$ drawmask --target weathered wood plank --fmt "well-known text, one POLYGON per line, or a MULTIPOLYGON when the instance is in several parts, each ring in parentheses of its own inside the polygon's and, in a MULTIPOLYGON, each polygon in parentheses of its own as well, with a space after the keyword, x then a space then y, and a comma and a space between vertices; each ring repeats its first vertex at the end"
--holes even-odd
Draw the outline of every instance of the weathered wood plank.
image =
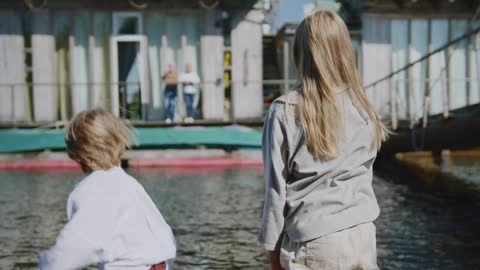
POLYGON ((224 120, 224 107, 225 95, 222 82, 221 81, 223 77, 223 59, 224 41, 221 29, 216 27, 215 23, 219 18, 218 12, 210 11, 204 14, 203 29, 203 34, 200 39, 201 49, 202 77, 202 106, 203 118, 207 120, 224 120))
MULTIPOLYGON (((365 86, 388 74, 392 71, 391 59, 390 20, 379 15, 365 14, 362 18, 362 35, 363 39, 362 44, 363 60, 363 82, 365 86)), ((389 107, 390 101, 389 80, 386 80, 376 85, 375 90, 371 89, 366 89, 367 96, 375 110, 383 117, 388 117, 390 113, 390 109, 389 107)))
POLYGON ((33 30, 32 37, 32 51, 33 85, 33 96, 34 118, 35 121, 55 121, 57 118, 57 96, 55 84, 56 82, 54 57, 55 43, 54 36, 52 35, 51 16, 49 12, 45 11, 34 12, 32 26, 33 30))
POLYGON ((70 69, 71 95, 72 100, 71 105, 72 113, 76 114, 83 110, 87 109, 89 105, 90 80, 89 75, 89 59, 90 61, 89 52, 90 12, 75 12, 73 16, 73 32, 70 38, 70 47, 69 45, 70 59, 69 63, 70 69))
POLYGON ((21 20, 19 14, 13 11, 0 11, 0 84, 17 84, 13 86, 0 86, 0 122, 6 122, 25 121, 27 118, 26 110, 27 98, 25 85, 20 85, 25 82, 25 70, 24 65, 25 61, 24 50, 24 40, 21 27, 21 20))
POLYGON ((90 107, 98 107, 107 108, 107 101, 109 98, 109 87, 108 83, 110 80, 109 75, 109 44, 108 40, 111 32, 111 14, 106 12, 94 12, 92 20, 92 29, 93 33, 90 37, 90 67, 90 76, 92 84, 90 99, 90 107))
POLYGON ((262 80, 263 75, 262 42, 262 33, 261 22, 263 18, 263 14, 258 10, 252 10, 236 14, 232 21, 232 31, 231 35, 232 43, 232 94, 233 116, 235 120, 241 119, 262 117, 263 113, 263 103, 262 80))

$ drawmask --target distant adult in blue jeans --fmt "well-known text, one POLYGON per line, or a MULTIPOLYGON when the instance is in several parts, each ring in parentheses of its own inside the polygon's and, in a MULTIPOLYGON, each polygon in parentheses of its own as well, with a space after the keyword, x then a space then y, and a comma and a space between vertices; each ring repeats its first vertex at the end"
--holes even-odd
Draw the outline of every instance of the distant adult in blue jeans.
POLYGON ((170 64, 167 71, 163 74, 162 78, 165 82, 164 99, 165 113, 166 123, 171 124, 174 119, 177 99, 177 95, 178 73, 176 68, 174 64, 170 64))
POLYGON ((195 94, 185 93, 184 92, 183 98, 184 96, 184 100, 186 107, 187 118, 185 118, 185 120, 186 122, 193 121, 194 117, 194 108, 195 94))
POLYGON ((186 107, 187 116, 184 121, 187 123, 194 123, 194 118, 195 110, 194 108, 195 98, 198 91, 198 86, 200 79, 198 75, 192 68, 191 64, 186 64, 185 68, 185 72, 180 74, 179 79, 180 83, 182 83, 183 89, 183 96, 186 107))

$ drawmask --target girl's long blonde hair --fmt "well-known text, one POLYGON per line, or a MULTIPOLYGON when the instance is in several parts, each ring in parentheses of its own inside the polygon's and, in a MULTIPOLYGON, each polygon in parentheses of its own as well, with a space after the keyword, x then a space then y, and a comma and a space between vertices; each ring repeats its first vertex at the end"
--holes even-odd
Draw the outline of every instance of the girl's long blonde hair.
POLYGON ((375 126, 376 132, 375 142, 377 149, 390 133, 370 104, 363 89, 355 63, 348 29, 342 19, 335 13, 327 11, 319 11, 309 16, 302 21, 296 30, 293 47, 295 64, 298 72, 298 88, 301 92, 300 102, 297 107, 299 120, 307 139, 307 145, 309 152, 319 158, 330 159, 337 155, 337 140, 342 117, 335 101, 335 89, 342 87, 348 90, 351 97, 368 115, 375 126))

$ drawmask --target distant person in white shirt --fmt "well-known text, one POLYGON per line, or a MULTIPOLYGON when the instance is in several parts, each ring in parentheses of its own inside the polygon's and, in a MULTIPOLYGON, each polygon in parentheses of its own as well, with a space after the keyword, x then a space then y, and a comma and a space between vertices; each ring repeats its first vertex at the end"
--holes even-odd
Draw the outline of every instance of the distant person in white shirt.
POLYGON ((179 81, 183 87, 183 93, 184 101, 186 106, 187 116, 185 119, 185 123, 194 123, 194 111, 195 113, 194 104, 195 98, 198 91, 198 84, 200 83, 200 79, 197 73, 192 70, 191 64, 186 64, 185 68, 185 72, 181 73, 179 77, 179 81))
POLYGON ((68 222, 61 231, 54 246, 40 256, 39 270, 73 270, 95 265, 100 269, 109 270, 151 270, 170 269, 176 254, 176 246, 173 233, 154 203, 140 184, 120 167, 121 156, 134 138, 132 131, 125 121, 115 117, 111 113, 101 110, 87 110, 76 115, 66 131, 65 138, 69 157, 78 163, 86 174, 70 195, 67 204, 67 212, 68 222))

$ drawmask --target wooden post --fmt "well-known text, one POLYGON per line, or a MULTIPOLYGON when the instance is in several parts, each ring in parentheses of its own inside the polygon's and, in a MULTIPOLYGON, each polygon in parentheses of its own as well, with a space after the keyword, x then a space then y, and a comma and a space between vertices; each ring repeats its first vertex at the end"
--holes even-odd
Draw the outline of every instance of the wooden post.
POLYGON ((0 85, 0 122, 17 121, 23 121, 27 119, 26 108, 27 89, 24 84, 26 75, 25 68, 25 51, 24 53, 25 43, 22 31, 22 17, 21 13, 13 10, 0 10, 0 85))
POLYGON ((428 113, 430 106, 430 96, 425 96, 424 103, 423 121, 423 128, 426 128, 428 123, 428 113))
POLYGON ((94 49, 95 51, 95 39, 93 33, 93 19, 94 18, 90 17, 90 28, 91 26, 90 32, 88 38, 88 59, 89 57, 88 65, 89 71, 88 69, 88 74, 89 80, 87 88, 89 93, 89 95, 87 95, 88 99, 88 104, 89 108, 95 108, 97 105, 98 98, 97 97, 99 96, 97 92, 100 89, 95 85, 93 85, 97 82, 94 80, 95 76, 95 68, 93 59, 95 58, 94 49))
POLYGON ((67 81, 68 71, 65 71, 67 65, 66 60, 68 54, 66 48, 61 48, 57 50, 57 67, 58 79, 57 83, 58 83, 59 94, 60 118, 64 121, 68 120, 68 116, 67 87, 67 81))
POLYGON ((39 11, 33 13, 33 21, 32 23, 33 31, 31 39, 32 49, 32 67, 33 96, 34 120, 38 122, 54 122, 57 118, 57 108, 56 104, 57 100, 57 92, 55 88, 56 83, 55 64, 54 62, 55 40, 51 30, 51 13, 47 11, 39 11))
POLYGON ((147 42, 148 44, 147 36, 142 34, 139 38, 139 46, 140 52, 138 62, 138 68, 140 80, 140 86, 141 94, 140 92, 141 114, 141 119, 145 121, 149 120, 150 88, 148 72, 148 47, 147 42))
POLYGON ((186 56, 187 38, 185 33, 184 32, 181 36, 181 41, 182 59, 182 66, 180 71, 183 72, 187 63, 186 64, 187 59, 186 56))
MULTIPOLYGON (((477 87, 480 87, 480 34, 476 32, 475 37, 476 55, 476 68, 477 72, 476 77, 477 83, 477 87)), ((479 91, 479 89, 475 89, 475 91, 479 91)))
MULTIPOLYGON (((444 118, 448 118, 449 116, 450 100, 450 91, 451 93, 450 84, 451 80, 450 67, 450 55, 451 57, 453 50, 453 48, 454 47, 450 46, 447 48, 447 52, 445 56, 446 57, 445 62, 445 70, 446 70, 444 79, 445 79, 443 90, 443 101, 444 109, 443 114, 444 118)), ((449 27, 448 40, 451 41, 452 34, 451 27, 449 27)), ((451 20, 449 20, 449 26, 451 26, 451 20)))
MULTIPOLYGON (((467 39, 467 54, 465 63, 466 67, 466 89, 467 95, 466 100, 467 106, 472 104, 471 99, 472 89, 472 85, 471 81, 472 77, 471 70, 471 66, 472 46, 471 42, 472 40, 470 35, 467 39)), ((471 24, 469 24, 468 29, 467 31, 471 31, 471 24)))
MULTIPOLYGON (((412 122, 414 118, 414 115, 412 111, 412 71, 410 66, 406 71, 407 73, 406 89, 407 95, 406 101, 407 109, 407 115, 408 119, 412 122)), ((407 59, 407 62, 410 62, 411 41, 411 21, 409 18, 408 22, 407 31, 407 42, 408 46, 406 55, 407 59)))
POLYGON ((391 77, 390 78, 390 101, 391 117, 391 121, 392 129, 395 130, 396 130, 398 126, 397 115, 397 106, 396 100, 397 102, 396 89, 396 81, 393 76, 391 77))
POLYGON ((111 36, 109 42, 110 51, 109 49, 110 57, 110 87, 111 111, 114 115, 118 117, 120 116, 119 95, 119 90, 123 87, 119 84, 118 71, 117 59, 118 55, 118 50, 116 38, 115 36, 111 36))
POLYGON ((445 59, 442 62, 443 65, 441 75, 442 94, 443 108, 443 117, 448 119, 449 115, 449 97, 448 93, 449 93, 448 79, 449 75, 447 60, 448 61, 449 48, 447 51, 444 55, 445 55, 445 59))
POLYGON ((289 88, 289 45, 287 40, 284 40, 283 45, 283 71, 284 87, 283 92, 284 94, 288 92, 289 88))
MULTIPOLYGON (((423 110, 423 128, 427 127, 429 113, 430 107, 430 97, 431 93, 430 72, 431 57, 426 58, 426 68, 425 89, 424 99, 423 110)), ((428 44, 428 54, 430 54, 432 50, 431 37, 431 20, 428 20, 428 36, 427 40, 428 44)))
POLYGON ((11 117, 12 121, 11 121, 15 126, 16 120, 15 110, 16 112, 15 103, 15 84, 11 84, 10 86, 11 94, 10 93, 11 99, 11 117))
POLYGON ((263 13, 257 10, 251 10, 238 13, 232 16, 231 48, 232 56, 232 80, 231 97, 233 114, 232 118, 234 121, 242 119, 258 119, 262 117, 264 113, 262 78, 263 71, 262 52, 262 30, 261 23, 263 19, 263 13), (244 80, 247 82, 245 85, 244 80))
MULTIPOLYGON (((220 28, 215 27, 215 22, 220 16, 219 11, 215 11, 206 11, 203 21, 203 31, 200 40, 201 63, 203 67, 202 72, 202 107, 203 118, 206 120, 223 120, 226 113, 225 110, 226 103, 223 77, 224 75, 224 39, 220 28)), ((227 114, 231 114, 230 110, 227 114)))

